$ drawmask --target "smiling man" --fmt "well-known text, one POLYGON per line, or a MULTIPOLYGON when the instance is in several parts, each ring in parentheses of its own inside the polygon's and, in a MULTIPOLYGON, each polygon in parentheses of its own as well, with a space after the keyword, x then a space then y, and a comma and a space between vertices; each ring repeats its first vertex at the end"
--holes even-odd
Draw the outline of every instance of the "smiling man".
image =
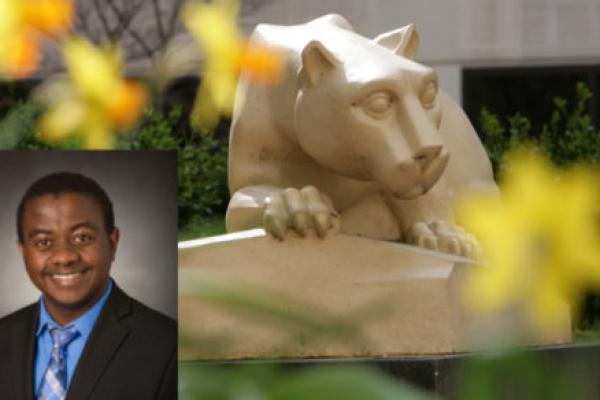
POLYGON ((109 276, 119 243, 119 231, 115 224, 112 204, 106 192, 93 180, 78 174, 63 172, 44 176, 31 185, 21 200, 17 212, 18 246, 31 281, 43 293, 39 301, 0 320, 0 398, 33 400, 38 399, 176 399, 176 322, 147 307, 126 295, 109 276))

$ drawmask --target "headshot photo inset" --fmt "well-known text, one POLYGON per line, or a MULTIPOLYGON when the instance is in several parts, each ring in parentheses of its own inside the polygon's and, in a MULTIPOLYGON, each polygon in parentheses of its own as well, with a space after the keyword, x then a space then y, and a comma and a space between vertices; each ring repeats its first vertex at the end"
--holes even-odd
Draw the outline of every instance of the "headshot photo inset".
POLYGON ((0 392, 4 399, 177 399, 177 153, 168 151, 110 152, 34 152, 2 151, 0 155, 0 181, 4 187, 0 217, 4 223, 0 228, 0 248, 5 256, 0 273, 0 392))

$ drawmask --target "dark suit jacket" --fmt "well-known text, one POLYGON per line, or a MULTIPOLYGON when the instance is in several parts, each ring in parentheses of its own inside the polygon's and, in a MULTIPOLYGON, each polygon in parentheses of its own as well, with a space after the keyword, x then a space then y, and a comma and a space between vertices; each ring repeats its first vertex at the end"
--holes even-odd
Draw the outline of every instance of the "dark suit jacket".
MULTIPOLYGON (((177 329, 175 321, 154 311, 128 296, 115 284, 87 342, 80 358, 67 394, 67 400, 148 400, 152 399, 169 400, 177 398, 177 329)), ((36 339, 35 332, 39 315, 39 301, 0 320, 0 398, 10 400, 33 400, 33 363, 36 339)))

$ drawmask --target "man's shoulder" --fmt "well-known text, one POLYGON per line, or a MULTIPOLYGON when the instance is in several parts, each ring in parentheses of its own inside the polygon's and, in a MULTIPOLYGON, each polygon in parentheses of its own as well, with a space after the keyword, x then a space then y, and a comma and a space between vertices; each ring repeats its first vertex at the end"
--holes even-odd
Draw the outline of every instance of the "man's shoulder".
POLYGON ((18 310, 0 319, 0 354, 2 354, 0 364, 4 364, 4 360, 8 354, 14 351, 24 351, 27 347, 31 338, 34 333, 38 310, 37 303, 35 303, 18 310))
POLYGON ((6 328, 17 325, 25 323, 30 323, 35 319, 38 308, 38 302, 29 305, 0 318, 0 334, 6 331, 6 328))
POLYGON ((114 288, 115 292, 113 301, 107 302, 107 306, 112 307, 114 312, 116 312, 121 322, 130 328, 137 331, 144 332, 156 338, 161 337, 168 340, 173 340, 177 333, 177 324, 175 320, 149 307, 125 293, 116 284, 114 288))
POLYGON ((175 320, 147 306, 141 302, 129 296, 128 296, 131 302, 132 308, 132 317, 135 319, 136 323, 144 327, 152 328, 171 332, 177 329, 177 324, 175 320))

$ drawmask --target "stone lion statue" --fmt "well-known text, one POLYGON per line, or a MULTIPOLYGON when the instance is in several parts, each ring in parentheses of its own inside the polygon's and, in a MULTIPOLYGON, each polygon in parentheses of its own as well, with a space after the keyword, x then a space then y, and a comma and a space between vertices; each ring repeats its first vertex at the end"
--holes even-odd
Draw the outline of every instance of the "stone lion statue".
POLYGON ((303 236, 316 233, 320 238, 340 232, 382 240, 401 241, 422 247, 470 257, 477 249, 477 242, 454 223, 451 208, 456 196, 475 191, 497 191, 489 160, 477 135, 461 108, 439 88, 436 74, 433 69, 414 61, 419 41, 418 34, 412 24, 370 39, 357 34, 345 19, 337 15, 326 15, 302 25, 292 26, 259 25, 249 39, 282 52, 285 60, 285 78, 273 86, 254 85, 242 77, 233 118, 230 136, 229 185, 232 196, 225 220, 229 231, 263 227, 277 238, 283 239, 289 230, 303 236))

